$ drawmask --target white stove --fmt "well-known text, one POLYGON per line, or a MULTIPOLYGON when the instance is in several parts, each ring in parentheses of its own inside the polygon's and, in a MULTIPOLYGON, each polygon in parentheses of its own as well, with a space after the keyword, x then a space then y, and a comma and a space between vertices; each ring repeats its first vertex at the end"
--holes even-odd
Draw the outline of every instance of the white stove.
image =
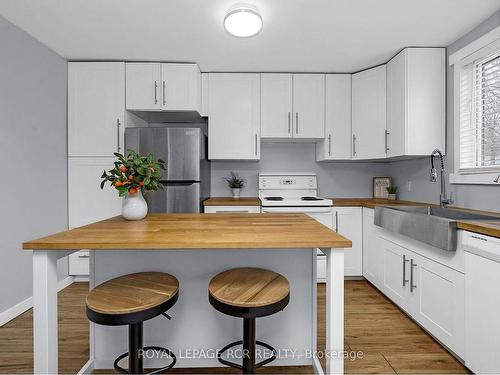
POLYGON ((259 198, 261 199, 263 212, 307 212, 331 212, 333 203, 332 199, 318 197, 317 192, 317 176, 312 173, 290 174, 266 173, 261 173, 259 176, 259 198))

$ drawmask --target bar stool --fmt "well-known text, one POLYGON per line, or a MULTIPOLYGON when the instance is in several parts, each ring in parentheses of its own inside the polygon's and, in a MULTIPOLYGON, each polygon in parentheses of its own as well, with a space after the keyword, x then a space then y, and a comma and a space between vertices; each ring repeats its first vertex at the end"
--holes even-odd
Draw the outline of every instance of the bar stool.
POLYGON ((152 371, 151 374, 162 372, 173 367, 176 362, 176 357, 170 350, 160 347, 153 346, 143 347, 143 322, 160 315, 170 318, 165 312, 176 303, 179 293, 179 282, 175 277, 169 274, 157 272, 144 272, 121 276, 107 281, 97 286, 88 293, 86 300, 86 311, 88 319, 95 323, 110 326, 129 325, 129 352, 119 356, 114 362, 114 369, 121 373, 143 373, 143 353, 151 350, 168 355, 172 360, 169 365, 152 371), (118 362, 127 357, 129 364, 127 370, 120 366, 118 362))
POLYGON ((254 374, 256 369, 275 360, 277 353, 273 347, 256 339, 255 330, 255 318, 272 315, 282 310, 288 305, 290 290, 288 280, 281 275, 269 270, 257 268, 234 268, 221 273, 212 278, 209 284, 209 302, 219 312, 236 317, 243 318, 243 340, 237 341, 227 345, 218 354, 219 362, 228 366, 240 369, 246 374, 254 374), (222 359, 222 356, 228 349, 243 344, 243 358, 242 365, 222 359), (273 353, 271 357, 256 363, 256 344, 270 350, 273 353))

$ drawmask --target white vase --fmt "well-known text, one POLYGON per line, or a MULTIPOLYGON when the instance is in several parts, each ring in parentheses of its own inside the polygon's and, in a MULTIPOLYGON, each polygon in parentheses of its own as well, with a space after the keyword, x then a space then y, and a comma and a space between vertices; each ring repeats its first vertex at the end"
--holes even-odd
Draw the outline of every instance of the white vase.
POLYGON ((232 193, 232 197, 235 198, 240 198, 240 196, 241 188, 231 188, 232 193))
POLYGON ((123 198, 122 207, 122 216, 127 220, 140 220, 147 216, 148 210, 147 202, 145 200, 142 194, 141 189, 137 193, 133 194, 129 194, 123 198))

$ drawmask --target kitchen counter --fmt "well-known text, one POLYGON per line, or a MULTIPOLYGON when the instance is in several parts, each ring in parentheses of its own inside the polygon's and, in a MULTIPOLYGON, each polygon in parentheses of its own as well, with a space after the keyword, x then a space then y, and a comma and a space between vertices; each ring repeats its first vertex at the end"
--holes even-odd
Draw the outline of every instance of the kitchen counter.
POLYGON ((500 219, 498 220, 467 220, 459 221, 457 226, 460 229, 489 236, 500 238, 500 219))
POLYGON ((261 206, 261 200, 257 197, 242 197, 238 198, 226 197, 213 197, 206 199, 203 203, 204 206, 261 206))
MULTIPOLYGON (((220 213, 216 214, 150 214, 142 221, 126 221, 120 216, 24 243, 22 248, 33 250, 33 293, 34 373, 58 373, 57 260, 81 249, 89 249, 90 266, 89 283, 91 288, 115 277, 129 273, 151 271, 164 272, 174 275, 180 282, 179 300, 168 313, 175 319, 171 325, 162 319, 152 319, 145 334, 145 339, 178 353, 200 348, 213 353, 225 346, 232 338, 241 337, 241 325, 214 310, 209 304, 207 290, 210 279, 218 273, 236 267, 253 267, 269 269, 286 277, 290 284, 290 303, 281 313, 259 320, 259 340, 271 343, 278 351, 289 354, 276 359, 275 366, 313 366, 315 373, 321 373, 319 362, 306 354, 314 352, 317 340, 316 260, 318 249, 326 255, 326 276, 328 299, 326 308, 327 324, 323 333, 327 339, 326 347, 335 353, 342 353, 344 346, 344 253, 352 242, 303 213, 283 214, 245 214, 220 213), (292 347, 293 353, 284 351, 292 347)), ((88 373, 95 369, 111 369, 115 358, 128 349, 123 327, 107 327, 91 323, 89 360, 79 373, 88 373)), ((177 368, 222 366, 212 355, 197 357, 178 356, 177 368)), ((343 355, 334 354, 327 358, 327 372, 343 373, 343 355)), ((151 367, 161 367, 162 358, 147 363, 151 367)))
POLYGON ((108 249, 118 249, 123 250, 132 249, 193 249, 236 248, 259 249, 282 248, 340 248, 351 247, 351 241, 332 231, 305 214, 150 214, 142 221, 127 221, 120 216, 24 243, 22 248, 33 250, 108 249))

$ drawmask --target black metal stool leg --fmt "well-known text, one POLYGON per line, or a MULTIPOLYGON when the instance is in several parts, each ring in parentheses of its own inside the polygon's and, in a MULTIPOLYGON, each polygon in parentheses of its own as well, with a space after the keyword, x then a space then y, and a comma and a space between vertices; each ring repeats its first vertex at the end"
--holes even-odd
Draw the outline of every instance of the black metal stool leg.
POLYGON ((128 368, 130 374, 143 374, 143 357, 138 350, 143 349, 143 327, 142 323, 138 323, 129 325, 129 364, 128 368))
POLYGON ((244 318, 243 325, 243 373, 248 374, 255 374, 256 346, 255 323, 255 318, 244 318))

